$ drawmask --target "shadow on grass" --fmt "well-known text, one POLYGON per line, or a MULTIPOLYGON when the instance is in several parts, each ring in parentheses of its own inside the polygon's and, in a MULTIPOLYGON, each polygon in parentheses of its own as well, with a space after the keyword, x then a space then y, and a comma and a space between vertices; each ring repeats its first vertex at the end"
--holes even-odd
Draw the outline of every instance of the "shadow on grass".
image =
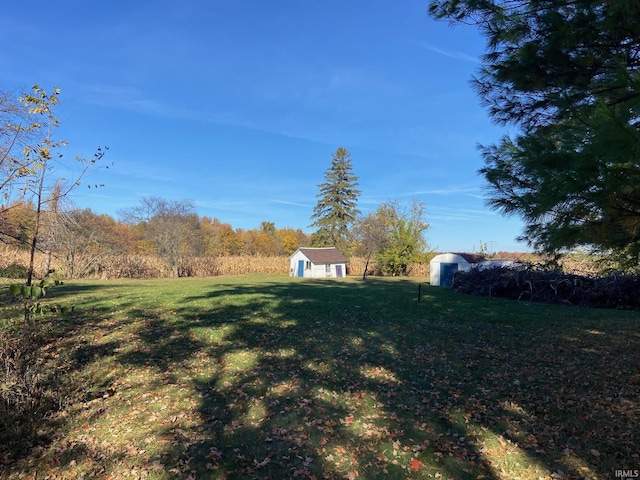
MULTIPOLYGON (((422 301, 417 303, 417 282, 370 279, 366 281, 288 281, 222 285, 215 283, 209 291, 185 296, 169 310, 136 307, 135 301, 121 301, 126 317, 104 325, 96 317, 95 328, 132 326, 129 340, 107 341, 97 346, 75 341, 73 363, 79 369, 108 358, 128 371, 142 372, 138 381, 158 394, 159 410, 187 401, 193 413, 189 422, 141 420, 162 445, 150 456, 133 439, 128 445, 130 455, 105 442, 68 444, 70 453, 58 462, 105 459, 93 472, 108 473, 124 464, 161 475, 206 476, 213 478, 392 478, 501 478, 529 472, 532 479, 554 473, 570 478, 611 476, 613 469, 637 466, 639 380, 637 368, 639 338, 610 331, 595 333, 601 322, 593 318, 567 326, 560 317, 574 315, 567 309, 457 296, 446 290, 423 289, 422 301)), ((152 400, 142 391, 129 400, 130 408, 152 400)), ((100 388, 106 393, 129 387, 115 381, 100 388)), ((98 409, 86 423, 98 422, 102 412, 98 409)), ((100 394, 86 397, 88 403, 100 399, 100 394)))

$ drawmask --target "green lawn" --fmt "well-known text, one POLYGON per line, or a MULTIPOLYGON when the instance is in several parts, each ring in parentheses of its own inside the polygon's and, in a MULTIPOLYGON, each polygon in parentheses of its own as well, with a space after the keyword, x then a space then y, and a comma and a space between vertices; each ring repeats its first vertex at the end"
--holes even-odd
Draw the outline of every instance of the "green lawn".
MULTIPOLYGON (((10 445, 0 445, 0 478, 155 478, 363 479, 450 478, 465 479, 614 478, 615 469, 640 469, 640 313, 541 305, 459 295, 446 288, 423 286, 421 302, 417 301, 419 279, 340 279, 311 281, 280 276, 244 276, 197 279, 133 281, 75 281, 50 290, 51 300, 76 305, 74 312, 58 319, 39 320, 55 337, 43 349, 42 357, 68 394, 67 401, 43 422, 32 448, 16 452, 10 445)), ((2 307, 1 318, 20 317, 17 307, 2 307)), ((4 288, 0 300, 6 305, 8 292, 4 288)))

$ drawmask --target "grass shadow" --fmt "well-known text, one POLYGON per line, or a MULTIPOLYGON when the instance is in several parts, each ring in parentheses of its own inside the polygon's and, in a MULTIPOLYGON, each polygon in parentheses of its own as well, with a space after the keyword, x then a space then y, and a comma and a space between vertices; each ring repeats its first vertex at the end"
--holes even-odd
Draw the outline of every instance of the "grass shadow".
POLYGON ((55 424, 63 437, 41 457, 49 460, 70 436, 76 439, 77 456, 69 455, 58 467, 61 472, 82 465, 81 474, 98 474, 100 454, 109 458, 109 471, 134 467, 152 478, 207 476, 211 478, 399 478, 502 478, 506 475, 536 478, 560 472, 567 478, 609 476, 614 467, 634 467, 640 436, 636 423, 639 401, 637 314, 616 312, 598 312, 454 295, 449 289, 424 288, 418 303, 416 280, 300 281, 262 276, 256 279, 221 279, 149 284, 149 289, 111 286, 115 298, 97 298, 84 326, 74 325, 69 343, 73 364, 99 386, 55 424))

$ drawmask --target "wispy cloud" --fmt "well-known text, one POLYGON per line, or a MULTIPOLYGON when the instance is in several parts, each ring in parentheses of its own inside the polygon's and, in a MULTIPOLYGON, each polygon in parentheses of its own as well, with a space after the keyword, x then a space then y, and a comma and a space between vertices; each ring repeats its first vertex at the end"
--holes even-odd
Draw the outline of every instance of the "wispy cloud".
POLYGON ((279 200, 272 199, 271 202, 274 203, 286 205, 302 207, 306 208, 310 208, 313 206, 306 204, 289 201, 279 200))
POLYGON ((275 118, 270 115, 259 115, 254 111, 246 108, 224 109, 213 111, 186 108, 166 100, 149 97, 138 88, 121 85, 110 85, 100 84, 96 85, 84 86, 83 101, 89 105, 95 105, 106 108, 146 115, 150 117, 189 121, 218 126, 226 126, 260 132, 287 138, 302 140, 320 144, 334 144, 323 138, 329 136, 318 128, 312 131, 300 126, 300 120, 285 121, 282 117, 275 118))
POLYGON ((475 208, 464 205, 454 205, 446 207, 436 206, 429 209, 429 220, 464 221, 469 221, 480 222, 497 216, 496 212, 486 209, 475 208))
POLYGON ((112 84, 108 85, 104 84, 85 86, 85 102, 91 105, 97 105, 102 107, 113 108, 144 114, 156 117, 171 118, 178 118, 194 120, 205 120, 203 113, 187 110, 181 107, 177 107, 168 102, 146 97, 144 93, 139 89, 131 86, 112 84))
POLYGON ((479 190, 478 186, 465 187, 461 186, 449 186, 447 187, 438 188, 423 190, 416 191, 406 195, 458 195, 462 194, 468 196, 476 198, 484 198, 478 194, 479 190))
POLYGON ((438 54, 444 56, 454 59, 474 63, 480 63, 480 59, 477 57, 459 51, 443 49, 427 43, 421 42, 416 42, 417 45, 422 48, 438 54))
POLYGON ((486 195, 476 194, 468 193, 467 196, 478 199, 482 200, 486 200, 486 195))

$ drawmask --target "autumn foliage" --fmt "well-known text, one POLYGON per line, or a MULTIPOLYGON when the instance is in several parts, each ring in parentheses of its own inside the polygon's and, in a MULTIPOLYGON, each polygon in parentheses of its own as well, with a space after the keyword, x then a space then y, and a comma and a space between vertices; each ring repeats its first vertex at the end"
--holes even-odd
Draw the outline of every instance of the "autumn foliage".
MULTIPOLYGON (((180 277, 207 277, 225 275, 272 274, 289 274, 289 257, 282 255, 275 256, 255 255, 227 255, 223 256, 208 256, 198 257, 188 256, 180 257, 178 261, 178 272, 180 277)), ((153 255, 111 254, 113 255, 102 255, 96 258, 92 255, 73 257, 76 265, 87 266, 76 270, 83 273, 80 277, 103 279, 130 278, 134 279, 155 278, 165 278, 171 275, 165 260, 153 255)), ((28 259, 26 251, 6 246, 0 249, 0 270, 16 265, 24 264, 28 259)), ((362 275, 366 262, 363 257, 351 257, 348 266, 349 275, 362 275)), ((429 276, 429 263, 411 264, 408 269, 408 276, 429 276)), ((69 271, 66 258, 55 257, 51 260, 50 267, 64 274, 69 271)), ((47 260, 45 254, 39 253, 35 264, 43 268, 47 260)), ((377 273, 376 263, 371 263, 369 267, 370 273, 377 273)))

